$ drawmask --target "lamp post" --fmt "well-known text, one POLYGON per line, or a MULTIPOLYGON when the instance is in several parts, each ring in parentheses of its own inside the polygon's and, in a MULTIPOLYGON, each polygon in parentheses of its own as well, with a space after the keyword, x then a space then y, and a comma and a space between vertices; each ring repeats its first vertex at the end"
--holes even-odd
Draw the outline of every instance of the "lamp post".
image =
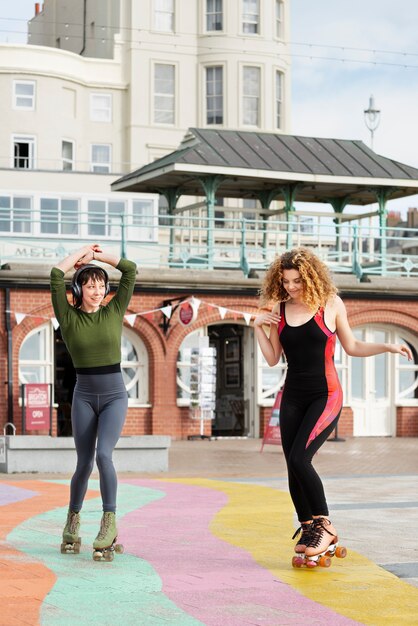
POLYGON ((369 101, 369 108, 364 111, 364 115, 365 123, 371 134, 371 148, 373 151, 373 146, 374 132, 377 128, 380 122, 380 110, 375 109, 374 98, 371 94, 369 101))

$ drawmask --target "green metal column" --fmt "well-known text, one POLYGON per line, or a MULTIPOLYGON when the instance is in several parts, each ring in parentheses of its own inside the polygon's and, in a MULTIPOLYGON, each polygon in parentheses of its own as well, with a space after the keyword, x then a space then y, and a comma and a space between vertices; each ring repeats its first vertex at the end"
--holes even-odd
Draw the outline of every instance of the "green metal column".
POLYGON ((384 188, 380 188, 375 191, 378 202, 379 220, 380 252, 381 250, 381 274, 385 276, 387 269, 387 241, 386 236, 387 216, 386 203, 393 189, 384 188))
POLYGON ((294 202, 296 194, 300 187, 300 184, 296 183, 295 184, 291 184, 281 187, 281 192, 284 198, 285 204, 285 210, 287 226, 286 241, 286 249, 290 249, 293 244, 293 232, 292 230, 293 226, 294 202))
MULTIPOLYGON (((349 202, 349 197, 336 198, 329 199, 329 203, 331 204, 335 213, 339 216, 341 216, 342 212, 349 202)), ((340 227, 340 217, 338 217, 333 220, 335 224, 336 236, 336 249, 338 262, 342 261, 341 260, 341 250, 340 227)))
MULTIPOLYGON (((277 188, 269 191, 263 191, 258 193, 257 195, 260 202, 261 206, 264 211, 268 211, 270 207, 272 201, 281 193, 281 189, 277 188)), ((268 245, 267 236, 267 230, 268 216, 264 214, 262 217, 263 221, 263 254, 262 252, 263 259, 267 259, 267 243, 268 245)))
POLYGON ((214 234, 215 222, 214 218, 215 208, 215 198, 216 192, 220 185, 224 177, 220 176, 210 176, 198 178, 204 190, 206 198, 207 216, 207 247, 208 269, 213 269, 214 265, 214 234))
POLYGON ((175 187, 176 188, 170 188, 158 190, 161 196, 162 194, 166 199, 168 204, 169 220, 170 222, 169 227, 170 231, 169 244, 169 249, 168 260, 169 266, 172 261, 174 257, 174 237, 175 233, 174 220, 174 211, 176 207, 178 200, 181 195, 179 188, 175 187))

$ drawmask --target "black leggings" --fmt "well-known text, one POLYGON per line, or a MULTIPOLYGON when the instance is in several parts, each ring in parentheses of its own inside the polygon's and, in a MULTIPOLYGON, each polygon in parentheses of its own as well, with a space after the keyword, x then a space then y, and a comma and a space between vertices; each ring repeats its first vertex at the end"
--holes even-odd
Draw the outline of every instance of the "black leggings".
POLYGON ((112 459, 113 450, 119 438, 125 421, 128 403, 128 398, 121 372, 102 374, 78 374, 72 402, 72 425, 77 455, 77 466, 71 481, 70 498, 70 509, 77 512, 81 510, 88 484, 88 480, 93 469, 96 444, 97 439, 96 460, 99 472, 103 511, 116 511, 117 478, 112 459))
POLYGON ((287 464, 290 495, 294 504, 299 521, 308 521, 314 516, 329 514, 322 481, 312 465, 312 458, 329 436, 335 427, 339 418, 341 407, 333 421, 306 447, 309 436, 324 410, 327 403, 328 395, 326 391, 308 391, 299 385, 293 388, 285 385, 280 408, 280 425, 283 450, 287 464))

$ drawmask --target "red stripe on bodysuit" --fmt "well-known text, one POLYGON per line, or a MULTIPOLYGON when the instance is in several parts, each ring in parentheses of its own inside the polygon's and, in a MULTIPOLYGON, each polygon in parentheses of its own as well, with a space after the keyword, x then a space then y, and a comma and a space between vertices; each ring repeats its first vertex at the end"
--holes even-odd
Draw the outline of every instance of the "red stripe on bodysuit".
POLYGON ((333 359, 336 341, 336 334, 331 332, 327 327, 324 320, 324 310, 322 307, 315 316, 314 320, 328 338, 326 343, 324 356, 325 362, 325 375, 327 383, 328 393, 328 399, 324 409, 311 432, 306 445, 306 449, 314 439, 329 426, 338 415, 341 409, 343 396, 340 383, 333 359))

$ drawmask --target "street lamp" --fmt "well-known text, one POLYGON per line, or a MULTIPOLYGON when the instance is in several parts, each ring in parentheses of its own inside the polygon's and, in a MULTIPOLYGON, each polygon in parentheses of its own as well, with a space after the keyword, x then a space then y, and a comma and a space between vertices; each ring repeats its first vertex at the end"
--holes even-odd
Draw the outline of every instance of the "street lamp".
POLYGON ((380 110, 375 109, 374 98, 371 94, 369 101, 369 108, 364 111, 364 117, 367 128, 370 130, 371 136, 371 148, 373 151, 373 146, 374 132, 377 128, 380 122, 380 110))

